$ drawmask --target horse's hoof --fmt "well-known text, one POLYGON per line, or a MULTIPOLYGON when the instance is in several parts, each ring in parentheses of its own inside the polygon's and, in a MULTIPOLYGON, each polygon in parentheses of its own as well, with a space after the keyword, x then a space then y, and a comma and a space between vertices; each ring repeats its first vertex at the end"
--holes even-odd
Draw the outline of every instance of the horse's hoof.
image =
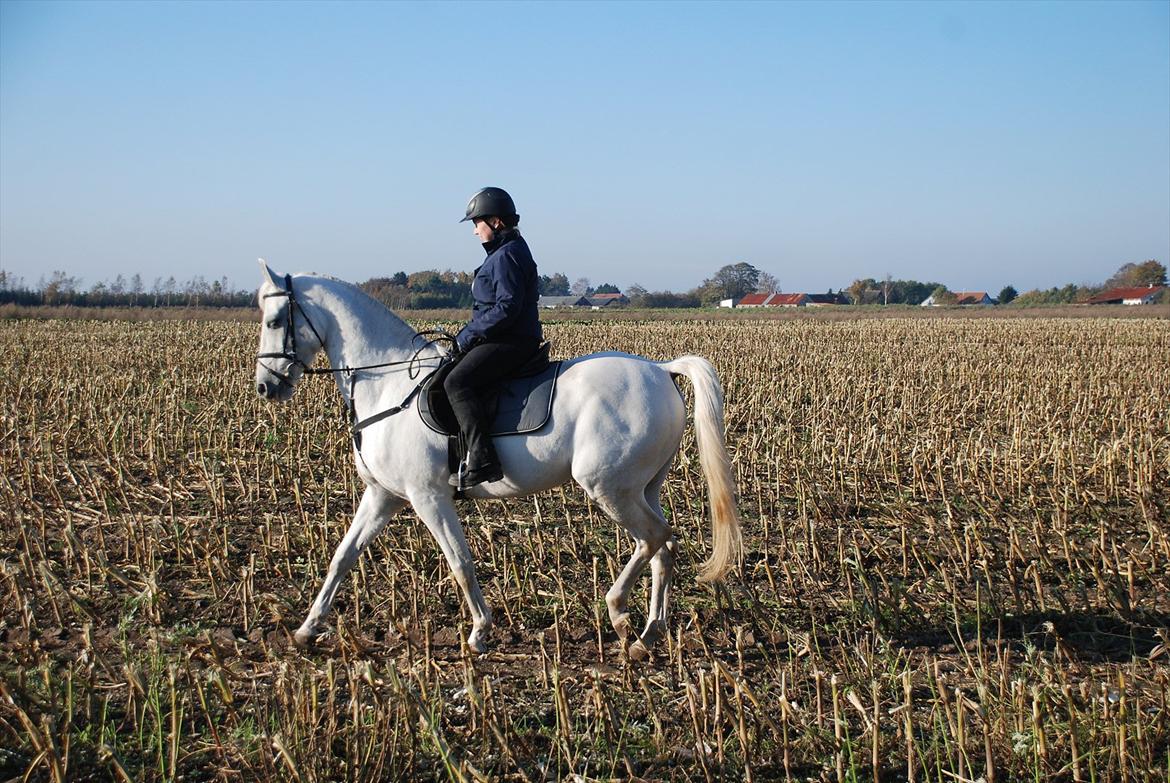
POLYGON ((648 649, 652 648, 663 638, 665 631, 665 623, 656 620, 648 623, 640 638, 644 646, 648 649))
POLYGON ((297 630, 294 634, 293 639, 297 647, 303 650, 308 650, 313 648, 318 637, 318 634, 310 631, 302 627, 297 630))
POLYGON ((626 639, 637 636, 634 634, 629 613, 621 613, 621 614, 611 619, 612 626, 620 639, 626 639))
POLYGON ((488 649, 488 634, 474 631, 468 638, 466 643, 469 649, 477 655, 486 653, 488 649))
POLYGON ((627 648, 627 654, 630 661, 637 662, 641 662, 650 658, 652 654, 649 648, 643 643, 641 639, 635 639, 627 648))

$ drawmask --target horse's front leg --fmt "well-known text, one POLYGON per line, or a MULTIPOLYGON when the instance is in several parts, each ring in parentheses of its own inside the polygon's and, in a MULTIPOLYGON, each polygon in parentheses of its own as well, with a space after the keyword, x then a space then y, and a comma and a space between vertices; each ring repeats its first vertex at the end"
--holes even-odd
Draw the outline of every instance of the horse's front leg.
POLYGON ((390 517, 405 505, 405 501, 388 493, 379 487, 367 486, 349 529, 334 554, 325 581, 312 606, 307 617, 295 634, 295 642, 302 646, 310 646, 323 629, 322 620, 329 612, 339 586, 356 563, 359 556, 382 530, 390 517))
POLYGON ((485 652, 492 623, 491 611, 484 598, 476 577, 474 563, 461 522, 451 498, 445 495, 429 492, 411 497, 411 503, 439 546, 446 558, 457 582, 462 590, 472 617, 473 627, 467 641, 468 646, 477 653, 485 652))

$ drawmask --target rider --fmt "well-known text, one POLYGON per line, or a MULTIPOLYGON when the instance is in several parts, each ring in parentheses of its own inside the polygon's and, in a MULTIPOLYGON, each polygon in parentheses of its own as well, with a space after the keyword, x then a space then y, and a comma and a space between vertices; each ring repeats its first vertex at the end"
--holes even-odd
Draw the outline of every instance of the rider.
POLYGON ((538 272, 529 247, 517 228, 519 218, 512 198, 502 188, 486 187, 477 192, 467 205, 465 217, 460 222, 473 221, 475 233, 487 253, 487 258, 474 274, 472 289, 474 304, 471 320, 456 336, 459 355, 458 362, 445 379, 444 386, 467 447, 467 463, 450 480, 451 485, 465 488, 502 479, 503 475, 490 435, 490 413, 483 398, 535 354, 543 338, 538 313, 538 272))

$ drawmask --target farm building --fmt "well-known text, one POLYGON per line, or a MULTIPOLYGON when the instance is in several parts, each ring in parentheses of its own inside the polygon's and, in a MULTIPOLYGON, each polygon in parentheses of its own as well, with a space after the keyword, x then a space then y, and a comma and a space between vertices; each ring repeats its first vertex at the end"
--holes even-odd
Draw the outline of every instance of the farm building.
POLYGON ((1088 304, 1115 304, 1134 305, 1151 304, 1167 286, 1161 286, 1150 285, 1146 287, 1115 288, 1107 290, 1088 300, 1088 304))
POLYGON ((629 300, 626 296, 620 293, 605 293, 603 294, 595 294, 588 297, 588 304, 596 308, 628 304, 629 300))
MULTIPOLYGON (((974 292, 954 292, 954 304, 968 306, 991 306, 997 304, 986 292, 978 291, 974 292)), ((933 306, 939 306, 932 294, 920 304, 924 307, 933 306)))
POLYGON ((825 294, 808 294, 807 299, 806 306, 819 306, 842 305, 847 305, 851 303, 849 299, 842 293, 829 293, 825 294))
POLYGON ((761 293, 753 293, 745 296, 734 306, 739 307, 801 307, 809 303, 809 296, 805 294, 761 293))
POLYGON ((590 306, 589 300, 583 296, 551 296, 541 295, 538 300, 538 307, 547 309, 567 307, 586 307, 590 306))

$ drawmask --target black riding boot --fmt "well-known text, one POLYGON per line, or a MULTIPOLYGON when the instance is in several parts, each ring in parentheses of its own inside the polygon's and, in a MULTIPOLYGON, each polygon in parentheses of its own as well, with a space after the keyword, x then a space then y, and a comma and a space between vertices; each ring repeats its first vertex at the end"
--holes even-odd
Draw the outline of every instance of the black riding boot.
POLYGON ((466 462, 461 464, 458 473, 451 476, 449 483, 462 489, 502 479, 503 473, 491 439, 487 413, 482 400, 475 394, 449 395, 449 401, 460 423, 462 435, 467 448, 466 462))
POLYGON ((516 341, 494 342, 480 344, 465 353, 444 380, 444 386, 468 450, 468 458, 462 473, 463 481, 459 485, 457 476, 453 476, 451 484, 465 487, 502 479, 502 470, 491 441, 490 432, 493 405, 489 403, 501 383, 530 358, 539 346, 533 341, 525 339, 516 341))

